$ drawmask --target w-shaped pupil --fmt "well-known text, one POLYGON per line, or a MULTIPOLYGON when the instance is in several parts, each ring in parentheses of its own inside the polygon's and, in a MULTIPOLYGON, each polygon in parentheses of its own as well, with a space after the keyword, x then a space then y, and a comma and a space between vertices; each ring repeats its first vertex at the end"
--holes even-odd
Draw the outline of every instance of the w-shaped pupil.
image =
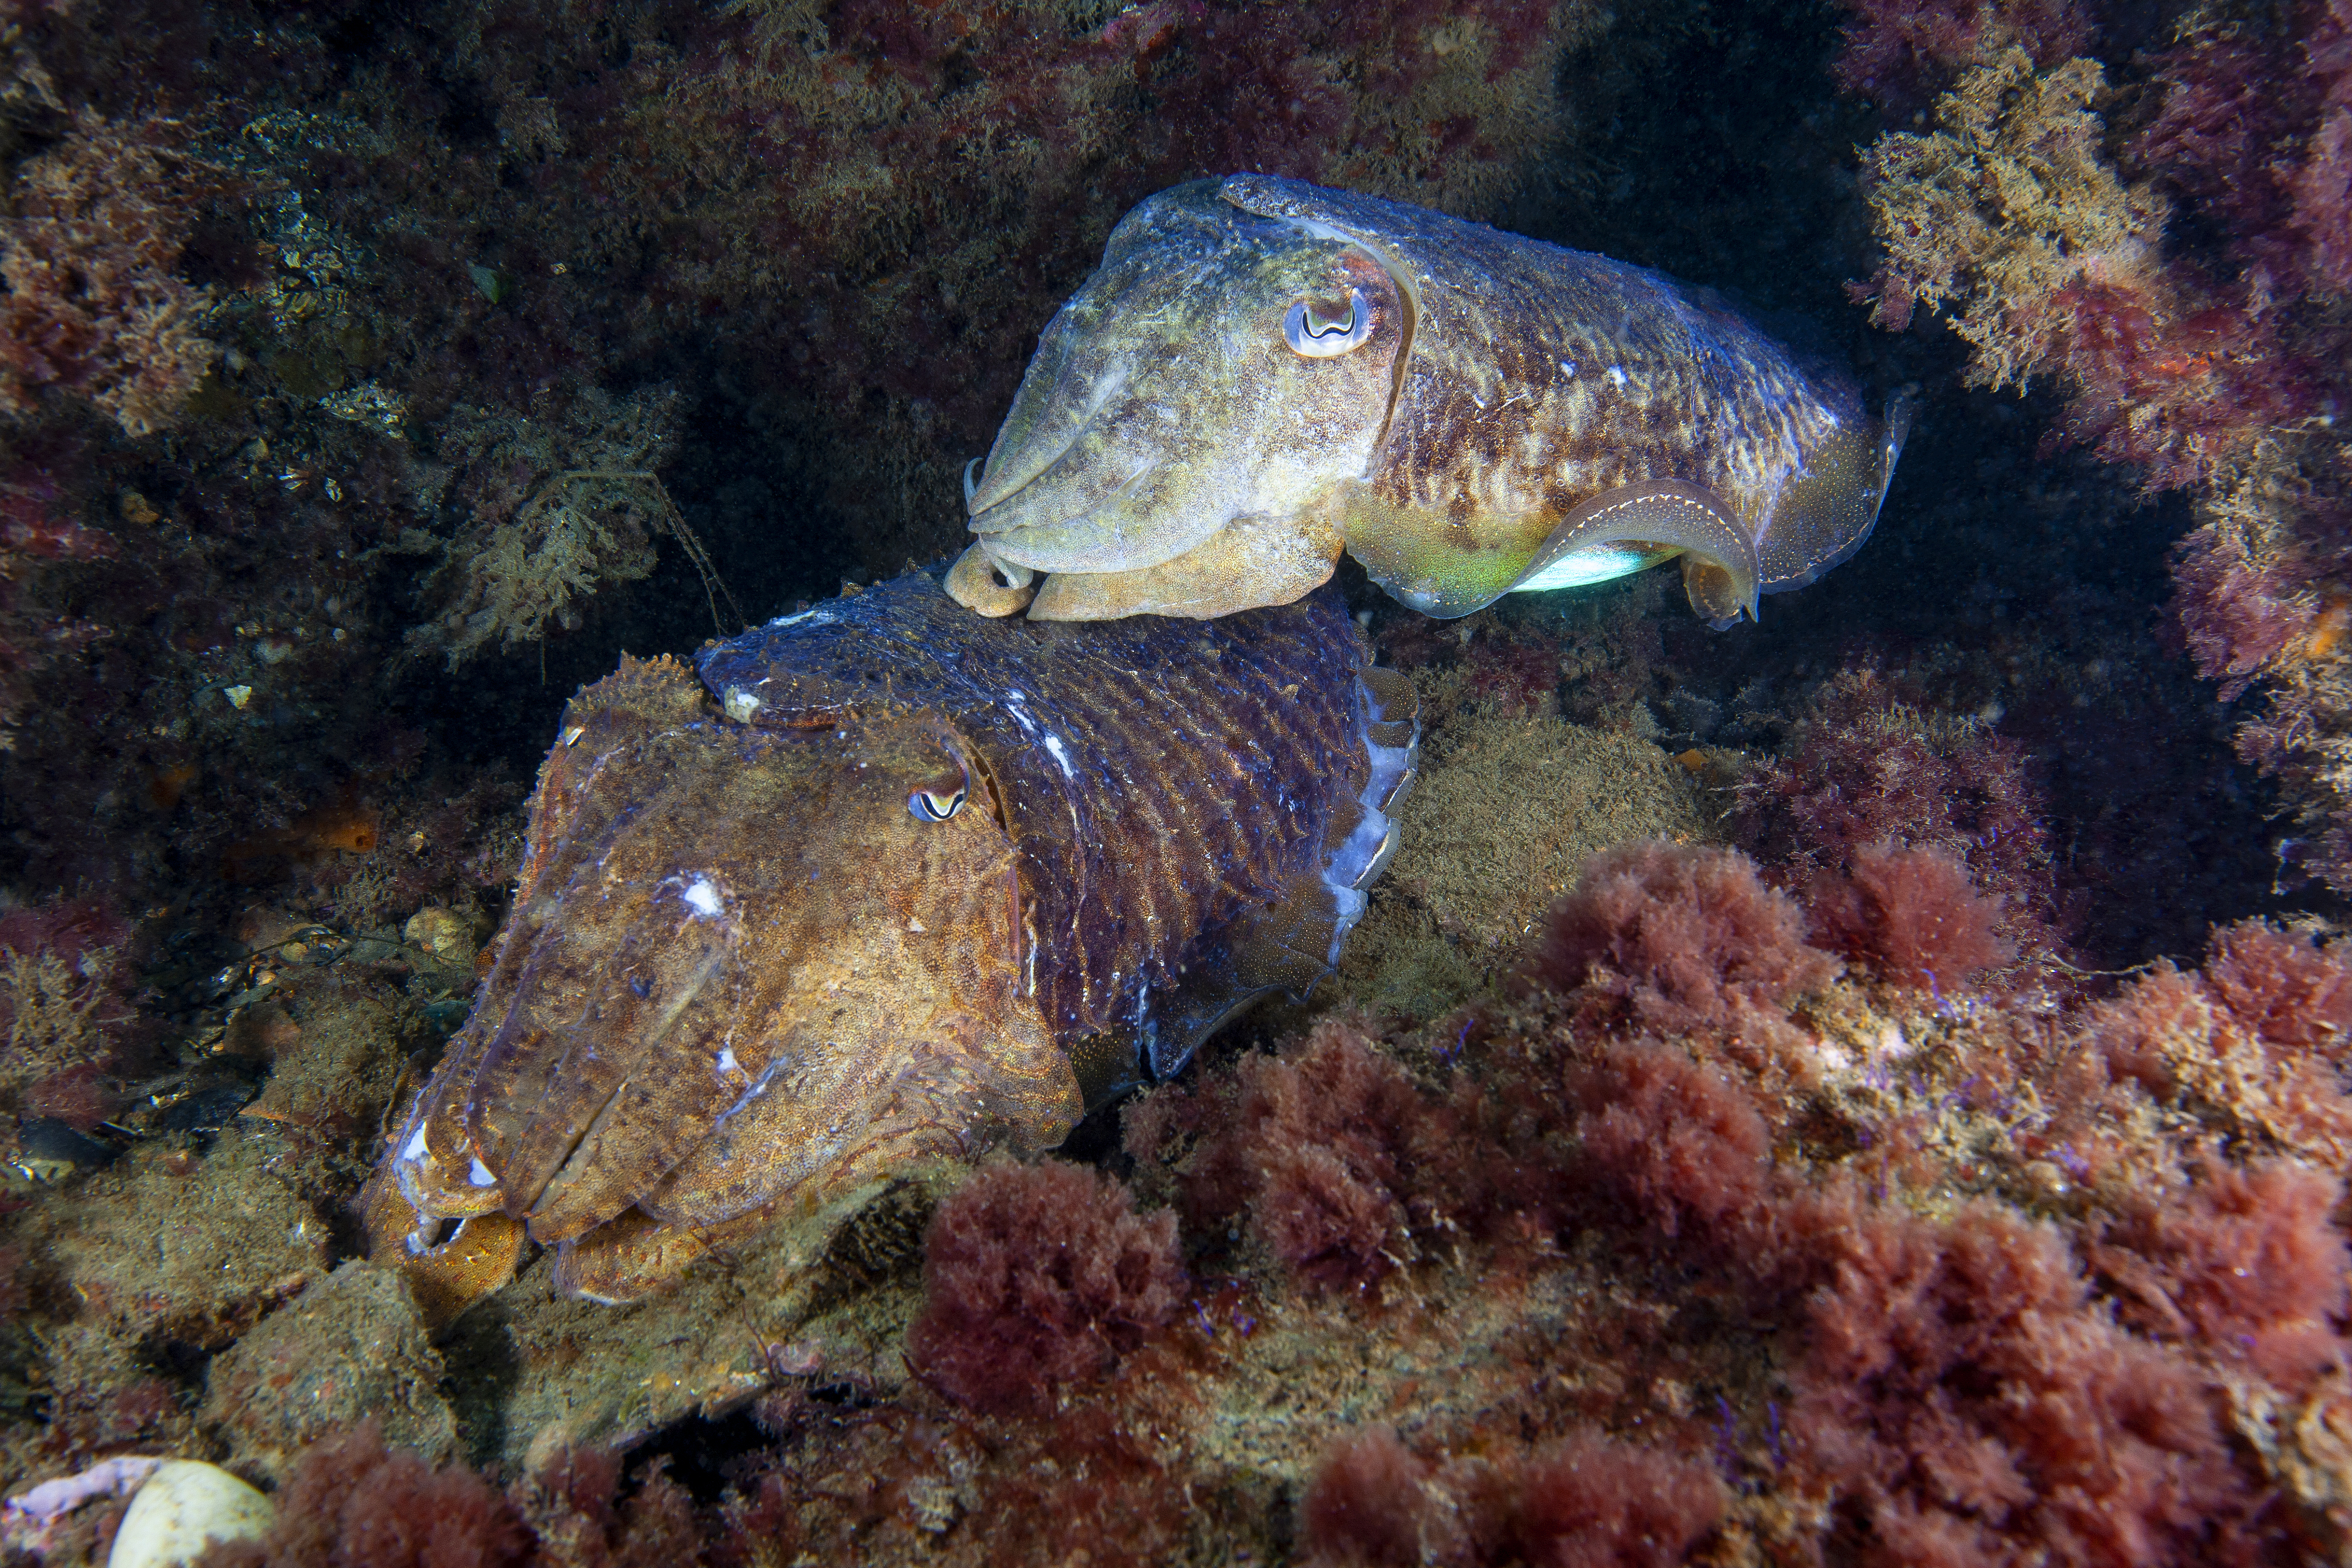
POLYGON ((1343 335, 1353 331, 1355 322, 1354 300, 1350 298, 1345 317, 1328 318, 1320 314, 1314 304, 1308 303, 1304 313, 1304 325, 1307 335, 1318 339, 1333 335, 1343 335))
POLYGON ((944 821, 954 816, 965 802, 966 791, 959 789, 951 792, 919 790, 913 793, 908 801, 910 812, 921 820, 931 822, 944 821))

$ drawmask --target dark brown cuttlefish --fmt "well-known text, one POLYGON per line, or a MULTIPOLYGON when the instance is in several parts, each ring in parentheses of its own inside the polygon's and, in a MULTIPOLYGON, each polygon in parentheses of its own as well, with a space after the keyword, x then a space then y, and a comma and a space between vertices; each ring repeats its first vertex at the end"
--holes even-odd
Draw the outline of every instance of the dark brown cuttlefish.
POLYGON ((475 1009, 394 1135, 364 1203, 378 1260, 405 1269, 438 1316, 506 1281, 526 1239, 555 1248, 558 1288, 601 1301, 641 1297, 699 1256, 784 1212, 807 1213, 907 1161, 1056 1144, 1084 1110, 1143 1078, 1174 1073, 1219 1021, 1277 988, 1302 995, 1330 966, 1392 847, 1391 810, 1412 776, 1418 732, 1411 686, 1375 668, 1335 591, 1206 623, 1148 617, 1081 626, 971 616, 925 574, 913 574, 706 647, 695 664, 633 660, 572 700, 539 779, 517 898, 475 1009))

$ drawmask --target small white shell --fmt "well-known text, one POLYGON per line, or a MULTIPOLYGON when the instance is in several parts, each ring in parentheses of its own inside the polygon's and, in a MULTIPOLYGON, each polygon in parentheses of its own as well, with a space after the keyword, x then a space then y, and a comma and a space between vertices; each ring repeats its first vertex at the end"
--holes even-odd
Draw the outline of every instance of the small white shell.
POLYGON ((275 1509, 270 1500, 229 1472, 202 1462, 175 1460, 161 1464, 136 1492, 115 1538, 106 1568, 180 1568, 201 1555, 208 1542, 259 1539, 274 1521, 275 1509))

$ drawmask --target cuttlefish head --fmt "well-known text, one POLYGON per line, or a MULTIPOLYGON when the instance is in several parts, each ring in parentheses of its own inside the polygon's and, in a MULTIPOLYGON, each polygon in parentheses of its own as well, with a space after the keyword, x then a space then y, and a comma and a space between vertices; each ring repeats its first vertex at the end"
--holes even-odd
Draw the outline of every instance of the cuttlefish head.
POLYGON ((1328 575, 1342 544, 1337 517, 1316 522, 1341 485, 1364 474, 1391 414, 1414 313, 1410 291, 1374 252, 1335 230, 1294 219, 1257 216, 1223 200, 1213 181, 1166 191, 1131 212, 1112 234, 1102 266, 1050 321, 982 473, 966 480, 974 545, 948 585, 960 600, 989 614, 1027 607, 1033 618, 1087 618, 1147 610, 1201 615, 1289 601, 1328 575), (1263 545, 1272 556, 1255 563, 1281 582, 1234 584, 1210 563, 1263 545), (1033 604, 1027 595, 1035 574, 1055 578, 1033 604), (1123 574, 1117 585, 1087 581, 1105 573, 1123 574), (1242 596, 1205 603, 1197 593, 1242 596))
POLYGON ((923 710, 780 714, 749 694, 767 688, 743 675, 715 702, 679 665, 664 660, 625 668, 572 700, 532 805, 529 858, 496 962, 470 1018, 400 1127, 364 1205, 379 1260, 404 1271, 435 1316, 446 1317, 511 1273, 525 1239, 558 1250, 554 1282, 570 1294, 613 1301, 646 1294, 710 1247, 778 1212, 812 1212, 860 1184, 927 1157, 955 1157, 996 1142, 1034 1148, 1056 1142, 1076 1116, 1078 1089, 1034 997, 1013 851, 988 768, 950 723, 923 710))

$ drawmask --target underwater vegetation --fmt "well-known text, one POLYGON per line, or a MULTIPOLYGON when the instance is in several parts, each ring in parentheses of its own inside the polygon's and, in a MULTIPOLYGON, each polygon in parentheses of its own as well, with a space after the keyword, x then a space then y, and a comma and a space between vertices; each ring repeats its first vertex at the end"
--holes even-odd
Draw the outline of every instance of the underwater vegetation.
POLYGON ((2334 1224, 2352 1118, 2337 1052, 2352 1027, 2352 965, 2326 941, 2256 921, 2219 931, 2200 967, 2158 966, 2098 999, 1995 933, 1999 910, 1942 851, 1888 849, 1814 898, 1775 891, 1738 851, 1651 840, 1596 857, 1497 985, 1461 1012, 1393 1033, 1345 1015, 1145 1095, 1122 1113, 1126 1177, 1055 1161, 987 1164, 931 1211, 904 1361, 850 1378, 782 1345, 744 1432, 716 1459, 667 1438, 636 1457, 547 1446, 502 1480, 387 1446, 373 1426, 310 1442, 289 1466, 275 1533, 214 1563, 984 1562, 1291 1560, 1320 1563, 2253 1562, 2331 1558, 2344 1545, 2345 1241, 2334 1224))
POLYGON ((85 1134, 114 1110, 106 1084, 133 1071, 141 1047, 154 1031, 140 1018, 130 981, 132 963, 131 927, 100 899, 59 900, 0 913, 0 1024, 5 1030, 5 1067, 0 1068, 0 1094, 18 1118, 56 1118, 85 1134))
MULTIPOLYGON (((1165 184, 1233 167, 1267 167, 1487 216, 1569 132, 1550 80, 1560 52, 1601 26, 1599 8, 1537 4, 1342 6, 1310 17, 1245 8, 604 4, 364 7, 12 8, 0 92, 8 197, 1 217, 0 717, 6 720, 10 867, 31 889, 120 888, 184 874, 240 838, 357 793, 412 833, 499 747, 519 773, 544 744, 539 666, 557 692, 609 670, 615 636, 650 644, 700 610, 699 547, 723 556, 737 601, 766 614, 950 550, 958 536, 956 470, 989 442, 1039 325, 1082 276, 1118 215, 1165 184), (435 694, 443 663, 518 694, 453 727, 435 694)), ((443 877, 433 895, 473 901, 479 888, 443 877)))
POLYGON ((2225 702, 2237 702, 2240 754, 2284 784, 2294 826, 2280 847, 2286 863, 2340 889, 2352 886, 2352 804, 2340 757, 2352 720, 2344 521, 2345 294, 2352 271, 2352 19, 2339 4, 2166 11, 2155 26, 2074 5, 1859 5, 1837 70, 1846 89, 1929 124, 1882 133, 1864 159, 1884 263, 1864 292, 1879 325, 1903 331, 1921 310, 1946 319, 1969 347, 1968 381, 1994 388, 2048 384, 2066 400, 2045 437, 2124 466, 2147 492, 2189 494, 2198 521, 2172 552, 2175 634, 2225 702))

